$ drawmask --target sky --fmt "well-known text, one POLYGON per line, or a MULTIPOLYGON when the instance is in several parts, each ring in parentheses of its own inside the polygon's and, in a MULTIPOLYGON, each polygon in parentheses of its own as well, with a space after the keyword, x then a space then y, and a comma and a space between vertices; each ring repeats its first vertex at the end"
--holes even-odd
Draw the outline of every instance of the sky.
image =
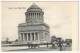
POLYGON ((74 35, 75 38, 77 34, 76 32, 77 28, 77 22, 78 14, 77 16, 78 10, 78 6, 77 2, 2 2, 2 40, 6 40, 6 38, 9 38, 9 40, 14 40, 18 38, 18 26, 17 28, 18 24, 23 23, 25 23, 26 15, 25 17, 25 12, 27 12, 27 9, 34 3, 37 5, 43 10, 44 14, 44 22, 48 24, 50 27, 50 36, 55 35, 57 37, 62 37, 63 39, 70 38, 72 39, 74 35))

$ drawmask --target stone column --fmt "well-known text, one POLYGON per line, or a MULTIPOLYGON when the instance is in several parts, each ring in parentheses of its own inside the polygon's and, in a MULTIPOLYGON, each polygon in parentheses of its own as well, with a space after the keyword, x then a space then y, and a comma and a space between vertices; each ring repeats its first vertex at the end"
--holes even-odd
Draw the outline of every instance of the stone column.
POLYGON ((25 33, 25 41, 27 41, 27 33, 25 33))
POLYGON ((23 41, 23 33, 21 33, 21 41, 23 41))
POLYGON ((22 33, 20 33, 20 41, 22 41, 22 33))
POLYGON ((40 12, 39 14, 39 20, 40 18, 40 12))
POLYGON ((30 36, 28 32, 28 41, 30 41, 30 36))
POLYGON ((29 13, 29 19, 31 19, 31 13, 29 13))
POLYGON ((35 34, 33 32, 32 39, 33 40, 35 40, 35 34))
POLYGON ((39 13, 37 13, 37 18, 39 18, 39 13))
POLYGON ((34 18, 34 11, 33 13, 33 20, 34 18))
POLYGON ((39 13, 39 17, 41 21, 41 13, 39 13))
POLYGON ((36 14, 34 12, 34 18, 36 18, 36 14))
POLYGON ((34 32, 34 34, 34 40, 37 40, 35 39, 36 37, 34 32))
POLYGON ((25 41, 25 36, 23 32, 23 41, 25 41))
POLYGON ((34 19, 35 17, 35 11, 34 13, 34 19))
POLYGON ((35 40, 38 40, 39 38, 39 37, 38 33, 35 33, 35 40))
POLYGON ((24 33, 25 42, 27 39, 27 33, 24 33))
POLYGON ((30 13, 30 19, 32 19, 32 13, 30 13))
POLYGON ((30 12, 29 14, 29 20, 30 18, 30 12))
POLYGON ((39 33, 37 33, 38 39, 39 41, 39 33))
POLYGON ((32 18, 32 11, 31 13, 31 20, 32 18))
POLYGON ((18 33, 18 39, 20 42, 20 33, 18 33))
POLYGON ((35 13, 35 20, 36 18, 36 11, 35 13))
POLYGON ((32 20, 33 18, 33 12, 32 14, 32 20))
POLYGON ((37 14, 36 12, 35 18, 37 18, 37 14))
POLYGON ((32 34, 30 32, 30 40, 32 40, 32 34))
POLYGON ((28 40, 28 32, 27 34, 27 42, 28 40))

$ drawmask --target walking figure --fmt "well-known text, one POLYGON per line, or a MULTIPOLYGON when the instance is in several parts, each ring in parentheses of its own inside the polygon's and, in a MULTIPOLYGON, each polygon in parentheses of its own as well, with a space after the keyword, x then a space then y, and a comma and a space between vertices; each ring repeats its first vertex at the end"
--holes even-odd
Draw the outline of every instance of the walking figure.
POLYGON ((30 43, 28 41, 28 48, 30 48, 30 43))
POLYGON ((47 48, 48 46, 48 41, 47 43, 47 48))

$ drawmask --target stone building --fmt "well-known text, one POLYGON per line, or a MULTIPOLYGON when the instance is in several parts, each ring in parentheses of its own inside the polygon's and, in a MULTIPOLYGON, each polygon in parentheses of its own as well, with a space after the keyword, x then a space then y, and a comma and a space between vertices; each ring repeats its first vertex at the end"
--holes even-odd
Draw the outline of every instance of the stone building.
POLYGON ((19 24, 18 29, 18 35, 19 33, 18 39, 20 43, 26 43, 30 42, 30 43, 34 42, 43 43, 45 42, 49 42, 50 38, 49 40, 50 36, 49 27, 45 22, 44 24, 44 16, 43 18, 44 13, 41 8, 36 5, 37 4, 31 4, 33 5, 28 8, 26 14, 25 12, 26 18, 26 22, 24 23, 19 24))

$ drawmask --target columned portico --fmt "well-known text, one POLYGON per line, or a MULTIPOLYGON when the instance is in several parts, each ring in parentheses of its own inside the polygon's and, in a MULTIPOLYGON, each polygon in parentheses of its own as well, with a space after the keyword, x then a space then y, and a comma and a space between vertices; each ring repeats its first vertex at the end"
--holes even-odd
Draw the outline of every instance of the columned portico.
POLYGON ((32 41, 39 40, 39 38, 37 37, 39 37, 37 33, 20 33, 20 40, 23 41, 32 41))

